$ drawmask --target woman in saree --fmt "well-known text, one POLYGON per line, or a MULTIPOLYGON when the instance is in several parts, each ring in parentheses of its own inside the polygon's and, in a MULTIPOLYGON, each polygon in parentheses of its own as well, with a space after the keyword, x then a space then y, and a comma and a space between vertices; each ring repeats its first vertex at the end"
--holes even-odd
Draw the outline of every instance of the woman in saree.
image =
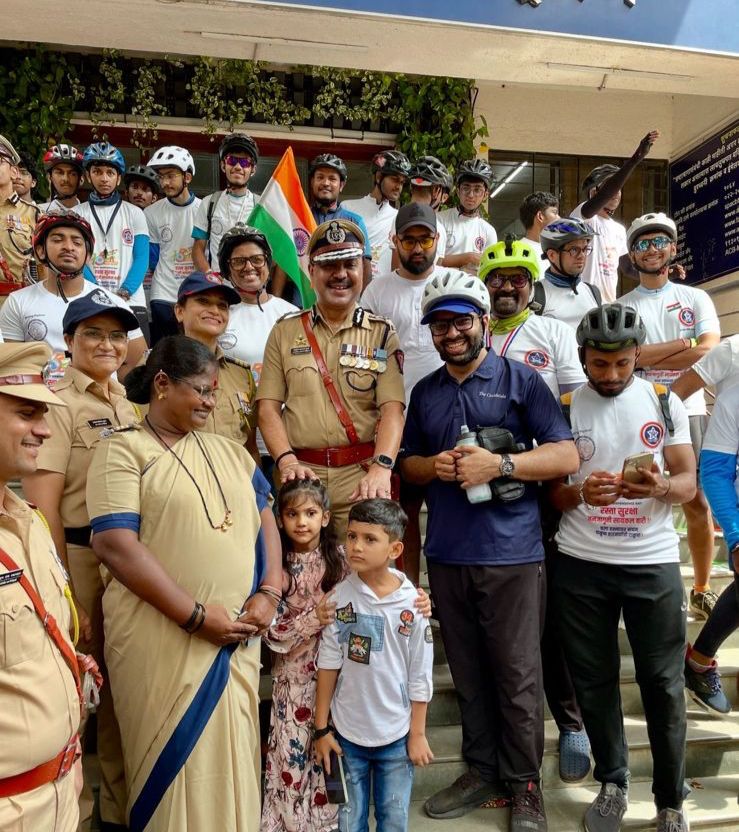
POLYGON ((225 832, 256 832, 259 826, 259 739, 258 722, 259 636, 271 622, 280 597, 281 558, 278 531, 268 503, 269 486, 244 447, 221 436, 200 431, 215 406, 219 370, 214 354, 204 345, 183 335, 161 339, 143 365, 132 370, 125 383, 130 401, 150 404, 142 426, 117 431, 97 447, 88 476, 87 499, 95 552, 113 577, 104 594, 105 652, 116 713, 119 721, 128 789, 128 822, 131 832, 194 832, 213 828, 225 832))

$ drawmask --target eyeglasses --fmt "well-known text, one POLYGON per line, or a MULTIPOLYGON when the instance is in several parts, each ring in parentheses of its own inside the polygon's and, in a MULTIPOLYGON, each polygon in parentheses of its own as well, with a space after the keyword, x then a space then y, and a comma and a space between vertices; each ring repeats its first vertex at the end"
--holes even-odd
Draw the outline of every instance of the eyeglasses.
POLYGON ((164 182, 173 181, 184 175, 180 170, 176 172, 164 173, 157 173, 158 178, 160 182, 164 182))
POLYGON ((399 242, 402 249, 407 252, 413 251, 418 244, 424 252, 430 250, 437 238, 430 236, 426 236, 421 238, 411 237, 399 237, 399 242))
POLYGON ((229 154, 224 157, 224 162, 228 165, 233 167, 238 166, 244 169, 249 169, 255 165, 250 157, 241 157, 229 154))
POLYGON ((566 248, 561 249, 561 253, 562 252, 569 255, 573 257, 585 256, 591 253, 593 249, 592 245, 587 246, 573 246, 566 248))
POLYGON ((504 275, 493 273, 485 280, 486 285, 491 288, 499 288, 509 281, 514 288, 520 289, 528 285, 531 279, 528 274, 504 275))
POLYGON ((429 328, 433 336, 441 336, 446 335, 451 325, 459 332, 465 332, 469 330, 473 327, 475 320, 477 316, 467 314, 458 316, 453 318, 433 321, 429 323, 429 328))
POLYGON ((80 330, 81 338, 90 343, 96 345, 104 343, 107 339, 114 346, 120 346, 124 344, 128 341, 128 333, 124 331, 112 331, 108 332, 95 328, 87 328, 80 330))
POLYGON ((647 252, 650 247, 654 247, 656 251, 663 251, 672 243, 671 239, 665 236, 659 236, 654 238, 637 240, 632 246, 632 250, 636 252, 643 253, 647 252))
POLYGON ((263 254, 258 254, 247 257, 234 257, 229 259, 228 263, 233 270, 239 271, 245 269, 247 265, 250 265, 256 269, 261 269, 267 264, 267 257, 263 254))
POLYGON ((189 386, 196 394, 201 401, 206 401, 217 398, 219 388, 206 385, 195 385, 185 379, 177 377, 170 377, 172 381, 189 386))
POLYGON ((484 195, 487 190, 484 185, 461 184, 458 188, 459 193, 462 194, 476 196, 480 196, 484 195))

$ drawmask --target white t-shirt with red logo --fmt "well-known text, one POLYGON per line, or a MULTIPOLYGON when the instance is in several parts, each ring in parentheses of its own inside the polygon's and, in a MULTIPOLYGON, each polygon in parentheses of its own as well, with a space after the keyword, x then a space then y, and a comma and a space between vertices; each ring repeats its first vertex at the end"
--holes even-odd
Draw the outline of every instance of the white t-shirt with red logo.
MULTIPOLYGON (((458 208, 452 208, 439 213, 437 217, 438 223, 442 225, 446 232, 446 244, 445 251, 446 255, 454 255, 472 252, 482 253, 487 247, 497 242, 497 234, 493 226, 481 217, 477 216, 472 217, 461 214, 458 208)), ((465 266, 463 270, 476 274, 478 269, 473 266, 465 266)))
MULTIPOLYGON (((580 482, 596 471, 621 472, 625 457, 651 451, 660 470, 664 470, 664 446, 685 445, 692 449, 687 411, 675 393, 669 396, 670 413, 674 424, 674 436, 666 430, 658 397, 651 383, 635 376, 630 385, 617 397, 603 397, 587 384, 572 393, 570 416, 573 435, 580 458, 580 471, 569 479, 571 483, 580 482)), ((593 507, 581 503, 574 509, 563 513, 556 536, 559 549, 566 554, 589 561, 617 565, 643 565, 679 562, 678 537, 673 524, 671 505, 653 498, 637 500, 619 498, 613 505, 593 507)))
MULTIPOLYGON (((706 292, 691 286, 667 282, 663 287, 653 290, 639 286, 619 299, 620 303, 631 306, 637 310, 646 328, 646 344, 655 344, 683 338, 697 338, 706 333, 720 334, 720 325, 714 304, 706 292)), ((648 369, 644 374, 648 380, 670 386, 685 370, 648 369)), ((698 391, 686 399, 684 403, 689 415, 704 415, 707 410, 703 391, 698 391)))
MULTIPOLYGON (((140 234, 148 237, 149 231, 144 213, 139 207, 122 200, 116 213, 117 205, 95 205, 94 209, 100 226, 93 215, 91 203, 87 202, 78 206, 77 213, 89 222, 95 238, 95 245, 90 264, 98 284, 111 292, 116 292, 125 281, 133 261, 133 252, 134 238, 140 234)), ((143 284, 132 295, 129 302, 132 307, 147 307, 143 284)))
POLYGON ((149 231, 150 243, 159 246, 159 258, 152 278, 150 299, 176 304, 179 286, 182 280, 194 271, 192 256, 192 232, 200 200, 194 196, 186 205, 178 205, 167 198, 159 200, 146 208, 144 212, 149 231))
POLYGON ((584 220, 597 232, 592 241, 593 250, 586 260, 585 267, 580 277, 584 282, 597 286, 601 291, 604 302, 614 302, 616 298, 619 259, 628 252, 626 231, 623 225, 611 218, 605 218, 598 215, 585 219, 582 215, 583 202, 571 212, 571 217, 584 220))
POLYGON ((342 207, 361 216, 365 223, 369 235, 372 254, 372 277, 390 272, 392 255, 391 240, 395 233, 395 219, 397 215, 397 209, 392 206, 388 200, 382 200, 379 205, 374 197, 370 194, 362 198, 342 202, 342 207))

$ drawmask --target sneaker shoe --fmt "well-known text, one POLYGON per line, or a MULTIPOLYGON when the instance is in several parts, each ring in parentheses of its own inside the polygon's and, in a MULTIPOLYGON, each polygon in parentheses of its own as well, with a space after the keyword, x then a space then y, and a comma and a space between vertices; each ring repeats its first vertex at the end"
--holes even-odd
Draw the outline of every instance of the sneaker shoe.
POLYGON ((526 791, 513 793, 509 828, 510 832, 547 832, 547 822, 544 812, 543 797, 538 784, 531 781, 526 785, 526 791))
POLYGON ((429 817, 436 819, 455 818, 460 817, 479 806, 485 801, 495 797, 507 797, 510 793, 501 782, 484 780, 474 768, 470 768, 449 786, 433 795, 424 802, 424 810, 429 817))
POLYGON ((591 766, 590 755, 590 745, 585 729, 577 732, 571 731, 561 731, 559 741, 559 776, 562 781, 572 783, 583 780, 588 774, 591 766))
POLYGON ((689 610, 696 619, 707 620, 710 616, 718 600, 718 595, 714 592, 710 590, 703 592, 698 592, 691 588, 690 595, 689 610))
POLYGON ((657 832, 689 832, 689 822, 683 811, 666 808, 659 812, 657 818, 657 832))
POLYGON ((612 783, 604 783, 601 787, 600 793, 585 813, 583 825, 585 832, 620 832, 622 819, 627 807, 627 796, 625 791, 616 784, 612 783))
POLYGON ((720 675, 716 661, 704 671, 697 671, 686 657, 684 673, 686 689, 691 699, 704 708, 720 714, 728 714, 731 710, 731 703, 723 692, 720 675))

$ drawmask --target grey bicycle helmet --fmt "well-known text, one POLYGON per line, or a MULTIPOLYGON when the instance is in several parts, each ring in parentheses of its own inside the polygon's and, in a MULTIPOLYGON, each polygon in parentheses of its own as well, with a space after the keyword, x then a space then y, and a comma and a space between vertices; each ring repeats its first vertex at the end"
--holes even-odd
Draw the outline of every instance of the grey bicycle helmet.
POLYGON ((590 224, 582 220, 574 218, 558 218, 544 227, 540 233, 540 243, 544 252, 550 249, 559 250, 568 243, 580 239, 588 239, 598 234, 590 224))
POLYGON ((323 167, 332 169, 337 171, 342 181, 346 181, 348 175, 346 165, 342 159, 334 154, 330 153, 317 155, 311 162, 309 168, 309 177, 312 176, 317 169, 323 167))
POLYGON ((424 323, 427 316, 433 312, 435 306, 443 301, 458 300, 474 304, 484 314, 490 314, 490 295, 483 282, 475 276, 457 269, 448 269, 432 278, 426 285, 422 299, 422 323, 424 323))
POLYGON ((410 175, 411 185, 423 186, 436 185, 451 189, 453 183, 448 170, 444 164, 437 158, 433 156, 421 156, 412 165, 410 175))
POLYGON ((252 242, 259 246, 263 251, 270 266, 272 259, 272 251, 266 236, 259 230, 244 223, 237 223, 223 234, 219 243, 218 256, 219 269, 222 276, 227 277, 230 273, 228 262, 235 247, 243 243, 252 242))
POLYGON ((627 245, 630 250, 637 238, 644 234, 661 231, 667 234, 673 242, 677 242, 677 230, 675 222, 668 216, 661 212, 656 213, 648 213, 637 218, 633 221, 627 232, 627 245))
POLYGON ((385 150, 378 153, 373 157, 371 170, 373 174, 378 172, 384 175, 389 175, 393 174, 408 177, 411 171, 411 165, 407 157, 402 152, 395 150, 385 150))
POLYGON ((487 161, 480 159, 473 159, 461 162, 456 171, 455 178, 455 184, 458 186, 462 181, 471 180, 481 181, 489 191, 492 183, 494 174, 492 168, 487 161))
POLYGON ((589 346, 601 351, 616 351, 631 346, 637 346, 643 344, 646 338, 646 329, 637 311, 632 307, 617 303, 609 303, 593 309, 586 313, 577 328, 576 335, 577 342, 580 347, 589 346))
POLYGON ((594 187, 599 187, 609 178, 614 174, 618 172, 619 168, 612 164, 603 164, 592 169, 585 178, 582 185, 582 189, 586 194, 594 187))
POLYGON ((239 150, 245 151, 252 159, 255 167, 259 160, 259 153, 257 144, 250 136, 244 133, 235 132, 224 137, 220 145, 218 153, 221 161, 225 156, 234 151, 239 150))
POLYGON ((161 194, 161 188, 158 176, 153 169, 145 165, 133 165, 129 166, 123 178, 126 187, 134 180, 139 180, 143 181, 151 187, 154 193, 161 194))

